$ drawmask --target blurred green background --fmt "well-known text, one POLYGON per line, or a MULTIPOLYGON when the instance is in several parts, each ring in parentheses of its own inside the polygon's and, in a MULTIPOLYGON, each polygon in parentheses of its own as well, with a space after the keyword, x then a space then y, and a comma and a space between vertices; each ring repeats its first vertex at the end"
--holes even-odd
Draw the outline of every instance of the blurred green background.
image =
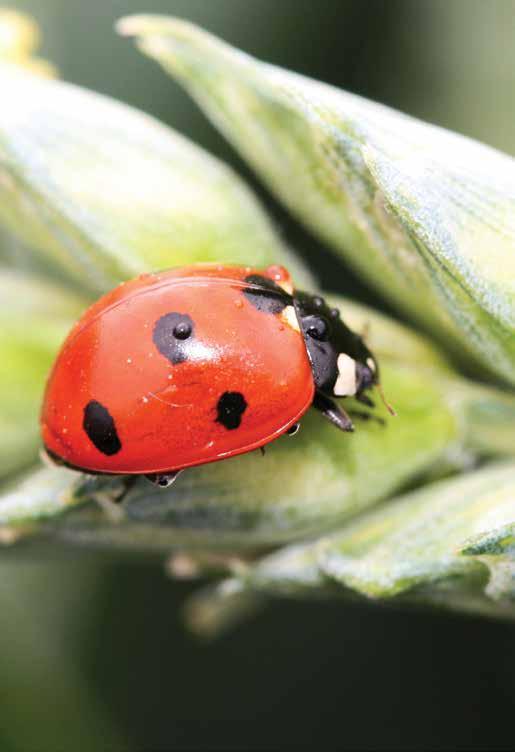
MULTIPOLYGON (((180 607, 192 586, 167 581, 159 560, 88 551, 56 550, 54 559, 34 547, 3 551, 0 585, 0 750, 67 749, 256 748, 306 744, 355 749, 428 748, 513 749, 512 718, 515 707, 515 626, 432 612, 404 612, 359 604, 301 604, 277 602, 253 621, 209 646, 198 642, 181 627, 180 607)), ((342 87, 515 153, 515 2, 508 0, 159 0, 34 0, 4 4, 33 14, 44 32, 42 54, 57 64, 64 79, 113 96, 153 114, 230 163, 256 187, 288 241, 304 255, 314 259, 323 284, 384 307, 350 272, 342 276, 340 264, 267 196, 243 164, 178 87, 149 60, 112 32, 116 18, 131 12, 162 12, 190 19, 258 57, 342 87)))

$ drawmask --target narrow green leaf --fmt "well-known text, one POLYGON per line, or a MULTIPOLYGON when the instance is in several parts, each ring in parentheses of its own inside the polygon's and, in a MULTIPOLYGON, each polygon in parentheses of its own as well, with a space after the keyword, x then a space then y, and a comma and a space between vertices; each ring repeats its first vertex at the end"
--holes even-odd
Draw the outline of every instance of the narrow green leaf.
POLYGON ((135 16, 121 20, 118 29, 124 34, 137 36, 140 49, 157 60, 182 83, 208 115, 285 204, 303 221, 349 260, 355 268, 397 306, 452 349, 458 357, 508 383, 515 384, 515 160, 469 139, 421 122, 380 105, 253 59, 187 22, 161 16, 135 16))
POLYGON ((34 461, 40 444, 38 418, 45 381, 58 348, 77 317, 85 306, 85 301, 70 294, 58 286, 34 277, 23 276, 13 271, 1 268, 0 273, 0 477, 34 461))
MULTIPOLYGON (((386 410, 377 411, 386 421, 385 427, 373 421, 361 423, 354 434, 345 436, 312 410, 303 420, 301 431, 294 437, 282 437, 267 448, 264 458, 259 451, 185 471, 170 490, 154 489, 142 479, 123 503, 123 519, 103 533, 98 529, 107 523, 103 515, 91 522, 89 541, 124 542, 129 546, 167 549, 181 540, 178 531, 182 533, 183 544, 213 547, 247 547, 277 544, 327 529, 386 496, 438 463, 453 462, 467 444, 459 411, 446 402, 445 393, 435 382, 433 374, 392 364, 382 363, 384 384, 399 413, 398 419, 387 417, 386 410)), ((102 477, 86 481, 90 495, 103 490, 105 481, 102 477)), ((78 534, 85 541, 89 521, 77 520, 78 534)), ((73 537, 73 517, 66 519, 66 536, 73 537)))
POLYGON ((366 516, 352 524, 329 544, 327 552, 321 555, 320 564, 322 572, 363 594, 375 597, 386 597, 451 577, 474 575, 481 567, 472 555, 461 556, 462 545, 472 535, 491 531, 515 518, 515 463, 508 462, 492 465, 455 479, 443 481, 409 494, 366 516))
POLYGON ((284 247, 253 195, 230 169, 192 143, 150 117, 123 104, 69 84, 37 78, 12 66, 0 64, 2 107, 0 111, 0 224, 43 254, 64 273, 95 294, 107 290, 121 280, 145 271, 199 261, 250 263, 258 266, 270 263, 286 263, 302 285, 310 279, 294 256, 284 247))

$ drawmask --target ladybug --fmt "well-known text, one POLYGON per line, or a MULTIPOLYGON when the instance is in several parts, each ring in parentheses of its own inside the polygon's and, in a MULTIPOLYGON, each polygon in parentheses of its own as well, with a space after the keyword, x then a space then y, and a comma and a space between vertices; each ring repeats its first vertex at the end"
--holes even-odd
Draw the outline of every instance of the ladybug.
POLYGON ((142 276, 118 286, 89 308, 71 330, 57 358, 47 384, 41 416, 42 436, 47 455, 55 462, 92 474, 144 475, 153 482, 166 488, 182 469, 226 458, 260 448, 282 435, 295 432, 300 418, 312 405, 341 431, 353 431, 352 419, 333 399, 351 396, 369 406, 375 406, 365 392, 379 385, 378 363, 361 338, 344 324, 337 309, 329 307, 322 297, 295 290, 285 267, 271 266, 264 270, 241 266, 195 265, 142 276))

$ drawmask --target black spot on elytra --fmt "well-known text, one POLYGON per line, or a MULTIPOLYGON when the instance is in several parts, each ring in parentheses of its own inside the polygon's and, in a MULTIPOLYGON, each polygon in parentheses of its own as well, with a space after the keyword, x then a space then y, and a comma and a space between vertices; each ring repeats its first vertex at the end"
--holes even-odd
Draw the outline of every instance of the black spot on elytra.
POLYGON ((272 280, 260 275, 252 274, 245 278, 244 282, 257 287, 249 287, 244 289, 243 293, 252 305, 258 310, 266 313, 277 314, 283 311, 284 308, 292 302, 291 297, 279 286, 272 280))
POLYGON ((119 452, 122 446, 118 436, 114 420, 107 409, 97 401, 92 400, 85 406, 84 411, 83 427, 87 435, 96 448, 105 455, 111 456, 119 452))
POLYGON ((194 325, 192 319, 186 314, 175 312, 171 312, 160 317, 154 326, 153 335, 153 341, 160 353, 165 356, 168 360, 174 364, 178 364, 188 359, 188 342, 192 337, 194 333, 194 325))
POLYGON ((226 428, 229 430, 237 429, 241 423, 241 418, 247 407, 247 403, 243 395, 238 392, 224 392, 218 401, 217 406, 217 417, 216 422, 220 422, 226 428))

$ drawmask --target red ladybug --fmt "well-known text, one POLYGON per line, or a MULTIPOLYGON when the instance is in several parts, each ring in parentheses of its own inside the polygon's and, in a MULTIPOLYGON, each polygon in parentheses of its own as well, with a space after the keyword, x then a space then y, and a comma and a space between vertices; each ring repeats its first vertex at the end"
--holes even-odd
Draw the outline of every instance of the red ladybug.
POLYGON ((74 326, 58 355, 47 385, 41 417, 42 435, 46 451, 56 461, 88 473, 143 475, 162 486, 169 485, 181 469, 230 457, 262 447, 285 433, 293 432, 303 414, 313 405, 341 430, 353 431, 351 418, 332 399, 351 395, 368 405, 374 405, 364 393, 379 382, 377 362, 362 340, 342 322, 337 309, 329 308, 321 297, 294 290, 290 276, 283 267, 273 266, 263 270, 235 266, 199 265, 145 275, 120 285, 93 305, 74 326))

